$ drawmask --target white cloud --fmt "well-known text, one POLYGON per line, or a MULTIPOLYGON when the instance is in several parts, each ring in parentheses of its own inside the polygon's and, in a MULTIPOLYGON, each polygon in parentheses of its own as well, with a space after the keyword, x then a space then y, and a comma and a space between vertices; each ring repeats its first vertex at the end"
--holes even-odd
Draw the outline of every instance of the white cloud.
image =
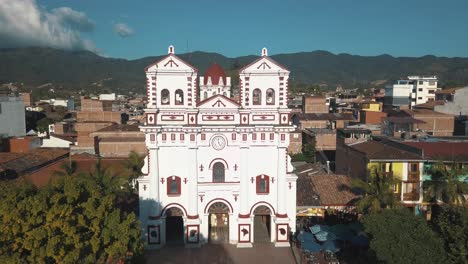
POLYGON ((82 49, 96 51, 94 44, 89 40, 81 38, 80 32, 86 32, 93 31, 95 26, 94 22, 87 17, 85 13, 79 12, 67 7, 56 8, 50 11, 38 7, 36 0, 0 0, 0 48, 29 47, 39 46, 76 50, 82 49))
POLYGON ((128 37, 134 34, 134 33, 133 29, 129 27, 129 26, 123 23, 116 23, 114 26, 114 30, 119 36, 123 38, 128 37))

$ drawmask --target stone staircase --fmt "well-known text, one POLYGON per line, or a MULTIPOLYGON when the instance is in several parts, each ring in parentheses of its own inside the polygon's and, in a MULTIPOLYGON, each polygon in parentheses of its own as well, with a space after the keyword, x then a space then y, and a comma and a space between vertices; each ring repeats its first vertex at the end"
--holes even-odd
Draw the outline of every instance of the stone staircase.
POLYGON ((254 219, 254 242, 257 243, 270 243, 270 237, 269 235, 267 226, 262 222, 262 216, 255 216, 254 219))

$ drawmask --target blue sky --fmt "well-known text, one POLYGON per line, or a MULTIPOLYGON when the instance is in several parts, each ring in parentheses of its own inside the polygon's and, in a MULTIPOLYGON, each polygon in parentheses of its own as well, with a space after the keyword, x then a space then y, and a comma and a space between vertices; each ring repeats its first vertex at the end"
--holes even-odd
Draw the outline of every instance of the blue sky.
MULTIPOLYGON (((271 54, 318 50, 325 50, 335 53, 347 53, 361 55, 372 55, 389 54, 395 56, 421 56, 429 54, 452 57, 468 57, 468 0, 425 1, 417 0, 324 0, 256 1, 233 0, 229 1, 201 0, 180 1, 106 0, 14 0, 28 4, 35 4, 42 14, 52 14, 60 19, 50 19, 49 24, 60 21, 65 36, 72 37, 71 41, 63 41, 64 37, 56 38, 63 42, 54 46, 74 49, 83 48, 94 50, 105 56, 133 59, 166 53, 168 45, 173 44, 177 53, 199 50, 219 53, 231 57, 253 54, 258 54, 263 46, 268 47, 271 54), (67 31, 71 25, 73 32, 67 31), (72 20, 65 16, 72 16, 72 20)), ((40 45, 55 45, 51 36, 45 40, 38 35, 40 45)), ((9 30, 9 45, 15 45, 15 38, 10 36, 19 29, 9 30)), ((4 0, 0 0, 0 22, 2 21, 1 10, 7 5, 4 0)), ((19 42, 23 46, 36 40, 25 41, 23 36, 19 42)), ((0 25, 0 41, 2 36, 0 25)))

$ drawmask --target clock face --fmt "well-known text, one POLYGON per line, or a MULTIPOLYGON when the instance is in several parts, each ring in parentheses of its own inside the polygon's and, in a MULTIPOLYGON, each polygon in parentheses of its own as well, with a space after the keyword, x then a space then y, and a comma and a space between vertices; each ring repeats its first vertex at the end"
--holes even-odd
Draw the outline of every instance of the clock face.
POLYGON ((214 149, 216 150, 220 150, 224 148, 226 144, 226 141, 224 137, 220 136, 216 136, 214 137, 213 138, 211 144, 214 149))

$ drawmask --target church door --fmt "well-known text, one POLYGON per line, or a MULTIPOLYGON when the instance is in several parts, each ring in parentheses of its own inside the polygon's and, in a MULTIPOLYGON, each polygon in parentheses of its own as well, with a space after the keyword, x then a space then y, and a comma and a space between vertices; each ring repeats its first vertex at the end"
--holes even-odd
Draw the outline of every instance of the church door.
POLYGON ((225 204, 220 202, 215 202, 217 203, 212 204, 208 210, 209 214, 209 243, 229 243, 229 208, 225 204))

